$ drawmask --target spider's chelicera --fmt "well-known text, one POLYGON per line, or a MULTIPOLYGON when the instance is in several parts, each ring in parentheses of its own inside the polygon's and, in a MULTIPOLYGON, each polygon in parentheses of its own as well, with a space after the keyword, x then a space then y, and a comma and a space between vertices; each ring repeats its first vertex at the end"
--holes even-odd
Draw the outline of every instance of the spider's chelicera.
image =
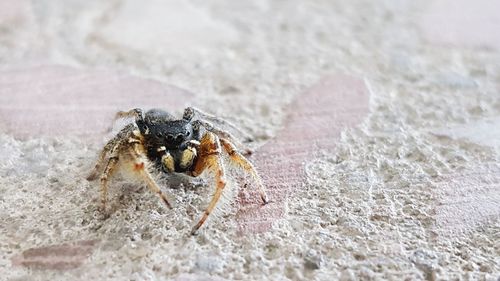
POLYGON ((123 118, 130 117, 135 118, 134 122, 126 126, 113 138, 105 145, 92 172, 87 179, 91 181, 99 178, 101 191, 101 208, 106 213, 107 187, 108 181, 118 167, 127 168, 137 177, 144 181, 151 190, 159 195, 162 200, 168 207, 172 208, 168 198, 155 181, 147 168, 152 167, 161 169, 164 173, 183 173, 193 177, 199 176, 203 171, 208 170, 212 171, 215 179, 215 192, 211 201, 199 221, 192 229, 191 234, 195 234, 216 206, 226 184, 224 165, 221 157, 223 153, 228 155, 231 162, 239 166, 252 175, 257 184, 262 202, 266 204, 268 200, 260 178, 253 166, 236 148, 233 143, 241 144, 229 133, 220 127, 231 127, 235 130, 239 130, 228 122, 200 111, 189 106, 184 112, 182 119, 178 119, 163 110, 157 109, 150 110, 145 113, 140 109, 135 109, 125 112, 118 112, 115 118, 123 118))

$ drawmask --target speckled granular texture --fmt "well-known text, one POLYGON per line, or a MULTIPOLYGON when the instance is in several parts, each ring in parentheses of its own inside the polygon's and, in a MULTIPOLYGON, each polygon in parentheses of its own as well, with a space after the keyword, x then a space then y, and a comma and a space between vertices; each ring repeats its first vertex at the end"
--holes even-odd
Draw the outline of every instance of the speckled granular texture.
POLYGON ((238 233, 231 199, 197 236, 189 238, 188 231, 206 203, 209 191, 204 181, 185 183, 170 192, 176 197, 176 210, 165 210, 155 195, 130 183, 118 181, 111 186, 110 201, 115 211, 109 219, 102 221, 97 210, 97 187, 84 180, 102 143, 74 137, 34 137, 22 141, 2 131, 0 143, 0 280, 201 280, 209 275, 211 279, 274 280, 390 279, 439 280, 465 279, 497 280, 500 275, 500 228, 498 199, 500 162, 498 142, 482 140, 473 130, 481 126, 498 137, 498 122, 491 122, 500 115, 500 51, 494 47, 474 48, 433 43, 421 31, 430 1, 189 1, 182 5, 167 1, 152 1, 147 9, 142 1, 27 1, 3 0, 10 3, 13 13, 0 12, 0 61, 2 70, 33 64, 61 64, 84 69, 106 68, 177 86, 199 95, 197 103, 214 114, 226 116, 256 137, 256 148, 278 133, 284 121, 286 109, 295 97, 322 78, 333 73, 346 73, 366 80, 371 90, 370 115, 361 125, 344 131, 334 153, 324 153, 306 162, 307 182, 288 202, 285 216, 274 224, 270 231, 256 235, 238 233), (96 241, 91 254, 78 268, 65 270, 29 269, 19 265, 19 256, 24 250, 54 245, 45 256, 62 244, 96 241))

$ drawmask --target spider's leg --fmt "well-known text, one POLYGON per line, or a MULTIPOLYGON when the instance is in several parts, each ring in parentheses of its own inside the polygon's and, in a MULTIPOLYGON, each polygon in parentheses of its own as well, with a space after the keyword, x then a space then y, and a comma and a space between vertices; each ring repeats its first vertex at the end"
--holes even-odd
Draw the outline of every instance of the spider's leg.
POLYGON ((267 204, 269 202, 264 188, 260 177, 257 173, 254 167, 242 154, 237 151, 235 146, 229 141, 225 139, 221 138, 220 141, 224 149, 230 157, 231 161, 235 163, 247 172, 251 174, 258 187, 260 196, 263 204, 267 204))
POLYGON ((246 152, 244 153, 248 155, 252 153, 251 149, 249 148, 230 133, 224 130, 220 129, 209 122, 204 120, 195 120, 194 123, 205 128, 207 130, 215 134, 220 138, 228 139, 229 140, 234 143, 236 143, 238 147, 239 147, 246 152))
POLYGON ((101 163, 104 162, 105 156, 109 155, 107 163, 102 173, 100 178, 101 184, 100 183, 101 197, 101 207, 104 212, 106 212, 107 191, 108 187, 107 185, 109 180, 115 172, 119 159, 121 153, 122 153, 124 145, 127 145, 127 140, 131 141, 128 137, 132 134, 133 136, 132 126, 127 126, 111 140, 107 143, 105 147, 101 153, 100 158, 94 170, 91 174, 87 179, 92 180, 92 177, 96 177, 97 174, 100 168, 101 163))
POLYGON ((111 177, 116 169, 116 165, 118 161, 118 157, 117 156, 113 156, 111 157, 110 157, 106 166, 100 178, 101 184, 100 183, 101 199, 101 208, 103 212, 106 212, 107 190, 107 187, 108 181, 111 177))
POLYGON ((118 111, 115 115, 112 125, 107 129, 108 134, 109 133, 114 130, 113 129, 115 122, 119 119, 130 118, 134 118, 136 123, 141 122, 143 119, 143 111, 139 108, 135 108, 128 111, 118 111))
POLYGON ((92 181, 97 179, 100 171, 105 161, 106 157, 112 150, 116 149, 117 146, 119 142, 119 138, 113 138, 106 144, 100 153, 97 161, 93 169, 89 174, 86 179, 89 181, 92 181))
POLYGON ((142 110, 138 108, 133 109, 128 111, 118 111, 115 116, 114 120, 116 121, 117 119, 133 117, 135 118, 142 117, 142 110))
POLYGON ((86 178, 89 182, 97 179, 102 169, 101 169, 104 164, 106 159, 108 159, 112 156, 116 156, 118 151, 126 140, 132 135, 137 137, 137 132, 134 132, 135 128, 134 124, 129 124, 120 131, 115 137, 108 141, 102 150, 95 165, 93 169, 86 178), (107 158, 105 157, 110 156, 107 158))
POLYGON ((251 140, 252 138, 242 131, 236 126, 230 122, 226 120, 210 114, 204 112, 197 108, 193 107, 187 107, 184 112, 183 118, 186 119, 191 120, 194 116, 198 116, 199 118, 207 121, 218 126, 231 128, 231 129, 245 137, 251 140))
POLYGON ((133 144, 133 146, 129 148, 130 155, 132 156, 134 163, 134 170, 139 177, 143 180, 151 191, 157 194, 170 210, 172 206, 168 199, 167 195, 161 191, 161 189, 158 185, 154 180, 152 176, 148 171, 146 165, 147 167, 147 161, 144 156, 145 154, 145 150, 143 145, 139 142, 133 144))
MULTIPOLYGON (((204 112, 197 108, 191 107, 187 107, 184 111, 183 119, 190 120, 196 116, 200 119, 215 125, 215 127, 229 128, 236 133, 246 141, 250 142, 254 139, 249 135, 230 122, 226 120, 210 114, 204 112)), ((218 135, 222 138, 223 136, 218 135)))
POLYGON ((224 168, 220 158, 220 144, 217 136, 211 132, 207 132, 203 137, 199 149, 199 157, 195 165, 194 171, 192 173, 193 176, 198 176, 206 169, 210 170, 214 173, 216 188, 215 192, 209 204, 198 223, 192 228, 191 234, 194 235, 197 231, 204 223, 210 214, 212 212, 221 196, 226 184, 224 168))

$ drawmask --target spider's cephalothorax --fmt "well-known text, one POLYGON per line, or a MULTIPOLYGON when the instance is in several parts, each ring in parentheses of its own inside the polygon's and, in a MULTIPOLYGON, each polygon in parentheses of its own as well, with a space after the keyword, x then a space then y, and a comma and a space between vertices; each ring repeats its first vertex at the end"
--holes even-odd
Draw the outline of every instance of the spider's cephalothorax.
POLYGON ((233 125, 216 117, 206 114, 194 108, 187 107, 181 119, 177 119, 165 111, 157 109, 148 110, 145 114, 139 109, 134 109, 127 112, 117 112, 117 118, 134 117, 135 122, 126 126, 112 139, 108 142, 102 151, 95 167, 87 179, 94 180, 100 176, 101 184, 101 206, 106 212, 107 185, 109 178, 113 175, 118 163, 125 164, 134 175, 142 179, 153 192, 157 193, 167 206, 171 208, 168 198, 154 180, 148 170, 149 163, 167 173, 182 173, 195 177, 199 175, 205 170, 211 170, 215 177, 216 189, 212 199, 199 222, 194 226, 191 233, 193 234, 198 230, 215 207, 226 184, 224 167, 221 156, 223 152, 228 155, 231 162, 236 164, 251 174, 258 185, 261 198, 265 205, 268 201, 261 180, 253 166, 236 148, 233 144, 235 140, 232 135, 217 127, 220 125, 232 127, 237 130, 233 125))
POLYGON ((141 111, 137 112, 136 122, 141 134, 144 138, 144 145, 146 149, 148 158, 160 167, 166 172, 187 172, 192 170, 197 154, 196 148, 200 143, 202 127, 199 125, 199 121, 193 120, 192 116, 186 116, 182 119, 177 120, 173 116, 162 110, 154 109, 149 111, 143 116, 141 111))

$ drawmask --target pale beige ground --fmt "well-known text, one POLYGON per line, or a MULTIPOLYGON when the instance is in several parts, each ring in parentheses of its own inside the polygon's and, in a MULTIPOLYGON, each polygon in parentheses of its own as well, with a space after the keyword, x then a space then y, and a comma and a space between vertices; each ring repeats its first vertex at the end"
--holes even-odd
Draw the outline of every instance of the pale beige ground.
POLYGON ((500 51, 433 45, 423 39, 418 23, 429 2, 423 1, 191 1, 180 3, 156 0, 146 8, 143 1, 35 1, 31 3, 22 0, 8 20, 16 24, 0 30, 0 63, 5 67, 39 63, 58 63, 87 69, 108 68, 162 81, 203 95, 200 102, 214 113, 232 118, 257 138, 260 145, 277 132, 284 117, 284 109, 296 95, 330 73, 346 73, 365 78, 372 91, 371 115, 360 127, 349 130, 342 136, 337 153, 312 159, 307 164, 308 184, 289 202, 285 218, 276 222, 272 231, 259 235, 237 236, 234 219, 227 210, 196 238, 185 235, 206 195, 180 188, 172 192, 183 201, 167 220, 165 211, 155 197, 146 192, 134 192, 135 185, 125 185, 124 198, 118 199, 122 191, 115 190, 112 196, 119 207, 113 224, 87 218, 96 215, 97 190, 82 178, 100 146, 78 139, 38 139, 19 141, 6 134, 0 134, 0 279, 5 280, 126 280, 169 280, 182 273, 248 280, 328 280, 341 278, 390 279, 498 279, 500 270, 499 173, 499 143, 489 140, 498 136, 500 108, 500 51), (11 266, 10 257, 24 249, 68 241, 98 238, 104 242, 81 268, 71 271, 40 271, 11 266), (488 134, 475 133, 469 126, 483 128, 488 134))

